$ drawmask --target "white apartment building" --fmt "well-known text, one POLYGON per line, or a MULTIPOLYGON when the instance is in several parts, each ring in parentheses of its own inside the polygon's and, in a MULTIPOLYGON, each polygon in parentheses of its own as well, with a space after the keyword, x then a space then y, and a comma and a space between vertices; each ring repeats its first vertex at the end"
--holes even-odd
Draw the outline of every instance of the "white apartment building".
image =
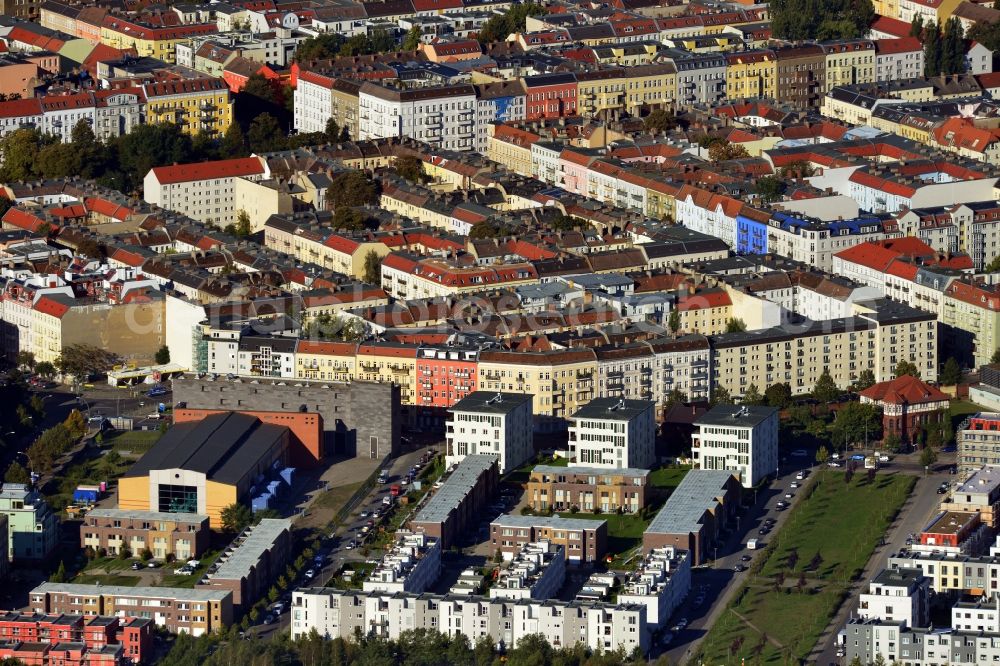
POLYGON ((754 487, 778 468, 778 409, 772 407, 744 405, 717 405, 707 412, 695 422, 696 431, 692 436, 692 448, 695 465, 703 469, 730 471, 738 475, 744 487, 754 487))
POLYGON ((670 546, 651 549, 634 572, 630 573, 623 584, 618 597, 619 602, 645 606, 647 611, 646 622, 651 627, 663 626, 688 595, 691 585, 691 561, 690 552, 670 546))
POLYGON ((924 576, 920 569, 899 568, 882 570, 870 583, 868 591, 859 596, 858 617, 865 619, 876 619, 891 622, 900 622, 909 627, 921 627, 927 624, 929 617, 930 580, 924 576))
POLYGON ((515 648, 524 636, 540 634, 555 648, 571 647, 579 643, 595 651, 612 651, 621 648, 627 655, 637 649, 644 654, 649 650, 650 640, 646 620, 646 609, 642 606, 622 604, 616 605, 576 601, 522 599, 516 600, 494 599, 473 595, 461 596, 399 593, 391 594, 327 588, 301 588, 293 593, 291 612, 291 636, 293 640, 306 636, 314 629, 321 637, 353 639, 357 628, 364 635, 395 640, 405 631, 416 629, 436 630, 451 637, 463 633, 472 644, 487 635, 507 649, 515 648))
POLYGON ((359 89, 359 139, 410 137, 436 147, 454 150, 474 150, 476 138, 476 116, 477 106, 475 90, 472 85, 446 85, 402 90, 383 86, 367 81, 359 89))
POLYGON ((875 40, 876 65, 875 78, 877 82, 893 81, 923 76, 925 56, 922 44, 918 38, 904 38, 902 39, 883 39, 875 40))
POLYGON ((553 546, 547 541, 526 543, 505 569, 501 570, 495 585, 489 590, 491 599, 531 599, 544 600, 557 596, 565 580, 566 566, 565 548, 560 545, 553 546))
POLYGON ((397 542, 383 558, 363 583, 363 590, 367 592, 405 592, 418 594, 423 592, 435 583, 440 574, 441 564, 441 549, 439 540, 428 537, 424 534, 402 531, 397 533, 397 542))
POLYGON ((456 465, 470 454, 493 454, 498 456, 500 474, 516 469, 533 457, 533 394, 475 391, 450 408, 451 419, 447 426, 446 438, 447 444, 446 462, 447 466, 456 465))
POLYGON ((257 181, 270 177, 266 161, 256 156, 249 157, 153 168, 144 176, 144 199, 149 203, 184 214, 196 220, 222 226, 235 222, 238 214, 234 207, 234 184, 237 179, 245 178, 257 181))
POLYGON ((569 430, 569 445, 570 457, 576 464, 600 468, 628 468, 649 469, 655 462, 655 435, 656 427, 654 411, 655 403, 651 401, 616 398, 597 398, 572 414, 569 430))
POLYGON ((293 99, 294 127, 300 133, 325 132, 327 122, 333 115, 333 92, 334 79, 312 71, 305 70, 300 73, 293 99))

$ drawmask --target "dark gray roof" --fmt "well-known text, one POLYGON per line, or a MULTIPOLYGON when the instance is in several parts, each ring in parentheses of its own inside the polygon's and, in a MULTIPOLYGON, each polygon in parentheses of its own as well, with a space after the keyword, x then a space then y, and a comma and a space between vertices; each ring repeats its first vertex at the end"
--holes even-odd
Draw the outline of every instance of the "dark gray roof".
POLYGON ((653 519, 644 533, 655 534, 687 534, 699 531, 707 511, 714 508, 725 493, 725 488, 730 479, 736 479, 731 472, 719 470, 706 470, 696 469, 689 472, 671 495, 663 507, 653 519))
POLYGON ((475 412, 495 414, 506 414, 511 413, 526 402, 530 402, 533 398, 533 394, 515 393, 504 393, 492 391, 475 391, 449 409, 453 412, 475 412))
POLYGON ((704 414, 695 421, 695 425, 742 427, 754 427, 776 414, 780 411, 775 407, 751 405, 717 405, 704 414))
POLYGON ((150 471, 164 469, 181 469, 204 473, 207 479, 227 483, 236 483, 273 443, 288 431, 287 427, 262 423, 257 417, 234 412, 226 412, 209 416, 199 421, 179 424, 168 430, 161 440, 130 469, 125 476, 136 477, 148 475, 150 471))
POLYGON ((596 398, 573 414, 571 418, 576 419, 592 419, 628 421, 641 414, 654 406, 655 402, 642 400, 630 400, 615 398, 596 398))

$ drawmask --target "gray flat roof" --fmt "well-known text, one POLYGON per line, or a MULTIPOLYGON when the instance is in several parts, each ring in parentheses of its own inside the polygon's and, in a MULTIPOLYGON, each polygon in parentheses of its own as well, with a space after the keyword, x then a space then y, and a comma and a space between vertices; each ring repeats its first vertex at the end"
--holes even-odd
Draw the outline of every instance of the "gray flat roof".
POLYGON ((729 478, 734 477, 731 472, 720 470, 690 470, 644 532, 654 534, 682 534, 698 532, 705 512, 717 504, 717 498, 723 494, 723 488, 729 478))
POLYGON ((240 580, 250 574, 251 568, 257 565, 265 552, 272 547, 280 535, 286 531, 291 531, 292 525, 291 519, 263 519, 260 523, 252 527, 242 542, 232 552, 226 562, 220 565, 216 572, 209 576, 210 582, 217 579, 232 580, 240 580))
POLYGON ((645 477, 649 475, 649 470, 636 468, 603 468, 584 466, 566 466, 536 465, 532 471, 554 474, 564 473, 569 474, 602 476, 613 475, 620 475, 638 477, 645 477))
POLYGON ((91 517, 112 518, 127 518, 139 520, 158 521, 172 521, 186 523, 199 523, 208 519, 207 515, 188 513, 156 512, 151 511, 131 510, 100 508, 96 508, 89 511, 86 515, 91 517))
POLYGON ((51 593, 76 594, 83 595, 113 595, 126 597, 164 598, 199 601, 221 601, 232 595, 230 590, 216 590, 204 588, 183 588, 140 586, 113 586, 92 584, 55 583, 45 582, 33 589, 30 594, 51 593))
POLYGON ((557 516, 538 516, 511 514, 504 514, 491 521, 491 524, 502 526, 521 527, 541 527, 569 529, 594 529, 607 521, 602 519, 564 518, 557 516))
POLYGON ((478 481, 483 472, 493 465, 498 464, 499 456, 490 454, 473 454, 465 457, 438 490, 434 494, 413 520, 414 522, 435 523, 443 523, 457 506, 461 503, 478 481))
POLYGON ((924 577, 923 570, 918 568, 899 568, 895 569, 883 569, 873 578, 872 583, 889 586, 903 586, 908 587, 924 577))
POLYGON ((740 427, 747 427, 752 428, 778 413, 778 409, 774 407, 751 405, 716 405, 697 419, 693 424, 698 425, 740 427))
POLYGON ((571 418, 576 419, 592 419, 628 421, 656 405, 653 401, 612 398, 596 398, 576 411, 571 418))
POLYGON ((471 412, 504 415, 515 410, 526 402, 531 402, 534 394, 497 392, 491 391, 476 391, 461 400, 448 410, 452 412, 471 412))

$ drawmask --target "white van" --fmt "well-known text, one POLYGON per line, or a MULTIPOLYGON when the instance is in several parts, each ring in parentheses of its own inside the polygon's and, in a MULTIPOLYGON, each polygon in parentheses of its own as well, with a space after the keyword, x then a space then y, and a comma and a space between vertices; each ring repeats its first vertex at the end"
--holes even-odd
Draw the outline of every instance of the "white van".
POLYGON ((752 550, 756 550, 758 547, 758 539, 754 538, 749 540, 748 541, 746 545, 747 549, 752 550))

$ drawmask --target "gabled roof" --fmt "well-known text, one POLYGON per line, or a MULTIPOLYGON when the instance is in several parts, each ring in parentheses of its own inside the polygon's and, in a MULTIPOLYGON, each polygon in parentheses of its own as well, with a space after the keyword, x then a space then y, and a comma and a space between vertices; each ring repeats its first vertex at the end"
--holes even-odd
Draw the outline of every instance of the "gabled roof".
POLYGON ((161 185, 232 177, 262 175, 264 171, 263 161, 257 157, 250 157, 162 167, 156 167, 151 170, 161 185))
POLYGON ((940 402, 947 402, 949 397, 938 389, 912 375, 904 375, 892 380, 876 384, 860 392, 860 396, 878 402, 889 404, 918 404, 940 402))

